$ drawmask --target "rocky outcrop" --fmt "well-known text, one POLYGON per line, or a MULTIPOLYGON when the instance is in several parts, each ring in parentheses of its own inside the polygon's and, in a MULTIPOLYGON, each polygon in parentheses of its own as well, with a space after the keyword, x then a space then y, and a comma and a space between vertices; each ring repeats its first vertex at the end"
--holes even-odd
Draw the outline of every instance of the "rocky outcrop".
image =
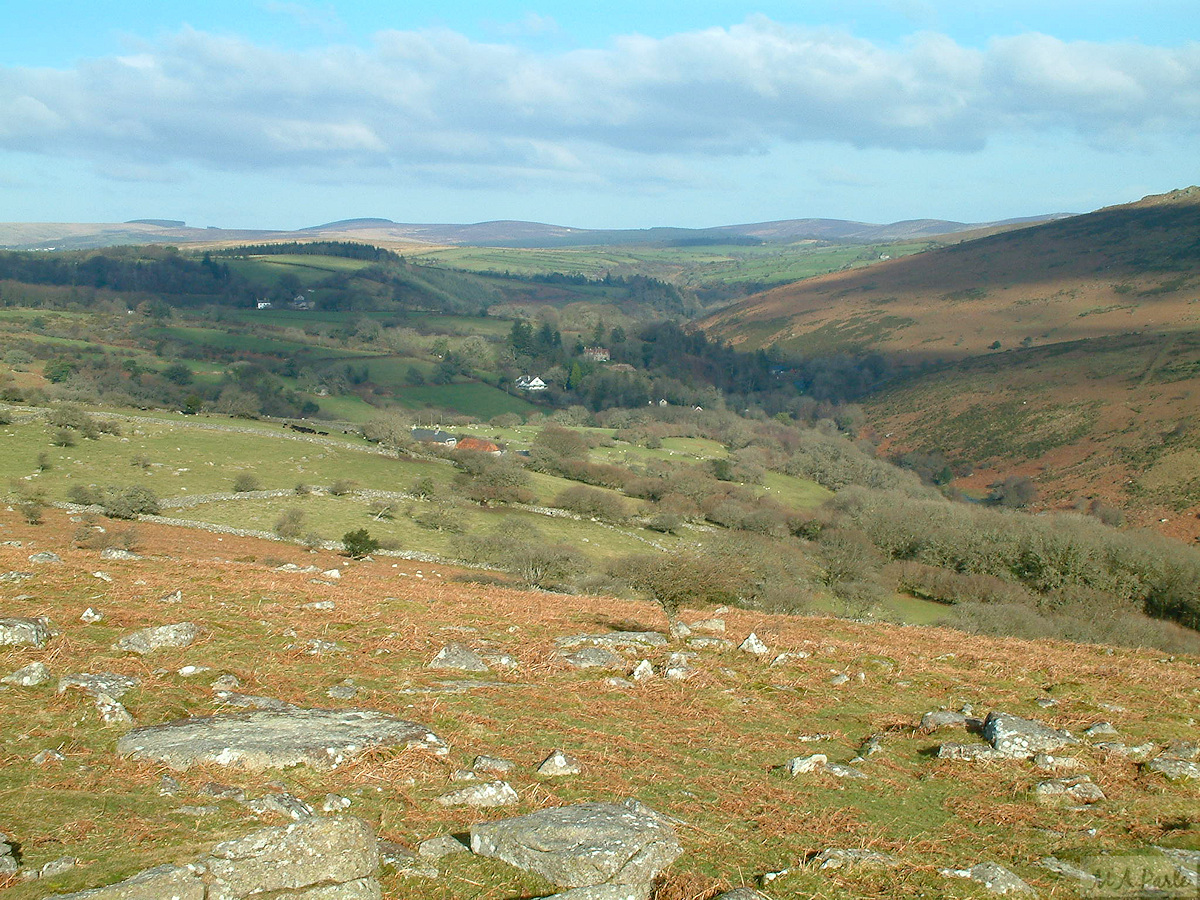
POLYGON ((608 885, 636 888, 635 897, 647 897, 652 880, 683 852, 671 824, 665 818, 632 799, 620 803, 588 803, 542 810, 525 816, 471 826, 471 848, 476 854, 497 859, 538 874, 559 887, 581 888, 608 885))
POLYGON ((379 857, 375 837, 369 826, 358 818, 316 818, 288 826, 267 828, 247 836, 218 844, 210 855, 187 865, 166 865, 150 869, 117 884, 61 896, 54 900, 237 900, 268 895, 279 900, 379 900, 381 892, 378 880, 379 857))
POLYGON ((424 726, 373 711, 299 709, 283 711, 265 710, 188 719, 133 730, 118 740, 117 749, 122 756, 161 762, 174 769, 185 769, 200 762, 258 770, 302 764, 330 769, 374 746, 419 747, 441 754, 449 751, 445 744, 424 726))
POLYGON ((0 618, 0 646, 24 646, 43 647, 49 641, 52 636, 48 620, 44 617, 11 617, 9 618, 0 618))

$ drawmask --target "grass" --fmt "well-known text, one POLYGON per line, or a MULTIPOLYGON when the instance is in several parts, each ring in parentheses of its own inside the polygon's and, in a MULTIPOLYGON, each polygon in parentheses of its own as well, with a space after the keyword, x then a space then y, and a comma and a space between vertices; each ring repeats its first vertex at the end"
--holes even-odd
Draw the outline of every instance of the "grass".
MULTIPOLYGON (((969 638, 953 631, 730 611, 725 615, 731 639, 754 631, 773 648, 811 654, 774 668, 744 653, 703 651, 693 662, 699 674, 683 684, 656 679, 634 688, 611 687, 599 675, 555 663, 554 637, 614 628, 663 628, 662 612, 652 605, 606 597, 573 597, 456 582, 457 569, 385 560, 357 562, 285 545, 142 524, 142 560, 106 561, 69 545, 75 525, 57 511, 35 528, 0 510, 1 533, 23 546, 0 545, 0 570, 28 568, 32 548, 57 551, 64 563, 38 568, 24 600, 8 600, 7 614, 48 615, 63 632, 44 649, 2 648, 0 666, 7 671, 39 658, 55 672, 111 671, 137 675, 143 683, 124 700, 141 725, 215 712, 209 681, 222 672, 238 675, 245 691, 308 706, 376 709, 429 725, 452 745, 446 760, 403 751, 374 752, 330 772, 297 768, 261 775, 213 766, 175 774, 184 787, 176 798, 158 795, 162 767, 119 760, 112 751, 119 730, 103 725, 83 693, 54 694, 54 684, 6 691, 0 802, 6 832, 21 843, 27 869, 70 854, 83 863, 50 883, 12 881, 6 895, 24 900, 106 884, 156 864, 195 858, 221 839, 285 821, 257 818, 239 804, 204 796, 200 786, 214 780, 262 796, 270 779, 315 805, 329 791, 351 798, 350 812, 405 846, 482 821, 573 802, 634 797, 674 817, 685 852, 668 875, 664 898, 704 897, 786 867, 795 870, 766 889, 771 898, 832 897, 985 896, 967 883, 943 878, 937 871, 992 860, 1013 869, 1045 896, 1071 895, 1064 883, 1035 865, 1039 857, 1150 856, 1153 845, 1200 849, 1195 786, 1142 775, 1134 764, 1083 745, 1072 748, 1111 799, 1085 811, 1038 806, 1028 793, 1041 777, 1026 763, 967 764, 931 759, 928 751, 943 740, 975 740, 958 732, 926 736, 914 727, 922 711, 971 702, 980 713, 997 707, 1077 731, 1100 718, 1114 720, 1127 743, 1193 737, 1195 659, 1057 643, 969 638), (491 812, 442 809, 432 801, 455 786, 449 776, 480 753, 514 760, 519 806, 491 812), (507 650, 522 660, 518 671, 485 677, 498 684, 459 694, 414 693, 446 679, 425 665, 451 639, 507 650), (140 658, 110 650, 117 637, 136 628, 186 618, 206 629, 201 645, 140 658), (873 733, 885 749, 860 765, 871 780, 845 783, 823 775, 789 778, 780 768, 793 756, 819 751, 842 763, 873 733), (899 855, 900 869, 816 871, 796 861, 829 846, 870 847, 899 855), (565 780, 538 779, 531 770, 554 747, 580 759, 585 773, 565 780), (328 585, 276 569, 284 561, 341 569, 342 579, 328 585), (350 674, 361 692, 349 705, 325 695, 350 674), (61 745, 65 761, 39 768, 28 761, 39 749, 61 745), (345 652, 313 656, 303 650, 312 639, 337 640, 345 652), (215 813, 196 819, 172 811, 182 805, 214 805, 215 813), (107 613, 99 626, 77 622, 85 604, 107 613), (200 662, 213 668, 200 677, 180 677, 179 666, 200 662), (831 672, 865 673, 839 689, 828 682, 831 672), (154 599, 180 587, 185 604, 165 607, 154 599), (335 601, 332 611, 304 609, 315 598, 335 601), (1033 701, 1048 693, 1059 705, 1047 711, 1033 701), (798 737, 821 733, 828 739, 803 744, 798 737), (102 567, 112 582, 90 575, 102 567)), ((545 895, 551 887, 504 865, 467 856, 444 860, 436 882, 385 875, 385 895, 460 900, 545 895)), ((647 653, 660 666, 674 646, 647 653)), ((713 612, 689 608, 685 622, 713 612)))
POLYGON ((487 419, 506 413, 526 415, 538 409, 532 404, 481 381, 440 385, 406 386, 396 392, 394 399, 400 404, 414 410, 425 409, 448 409, 481 419, 487 419))

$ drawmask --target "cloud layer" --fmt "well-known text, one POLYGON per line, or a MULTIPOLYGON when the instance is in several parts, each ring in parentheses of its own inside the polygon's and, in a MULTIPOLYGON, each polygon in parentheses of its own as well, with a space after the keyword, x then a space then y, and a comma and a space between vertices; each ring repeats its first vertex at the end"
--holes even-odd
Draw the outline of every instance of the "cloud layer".
POLYGON ((473 41, 453 31, 381 32, 368 47, 338 45, 299 52, 187 29, 128 56, 88 60, 69 70, 0 67, 0 148, 140 167, 187 162, 224 170, 255 170, 272 167, 439 171, 463 181, 509 171, 601 180, 641 158, 661 174, 663 160, 761 153, 780 143, 841 142, 860 148, 970 152, 996 137, 1028 132, 1057 132, 1117 145, 1147 136, 1193 137, 1200 127, 1200 43, 1168 48, 1136 44, 1065 42, 1037 33, 997 39, 982 49, 964 47, 939 34, 916 34, 900 47, 882 46, 842 32, 787 26, 757 17, 742 24, 657 38, 620 37, 607 47, 551 54, 473 41))

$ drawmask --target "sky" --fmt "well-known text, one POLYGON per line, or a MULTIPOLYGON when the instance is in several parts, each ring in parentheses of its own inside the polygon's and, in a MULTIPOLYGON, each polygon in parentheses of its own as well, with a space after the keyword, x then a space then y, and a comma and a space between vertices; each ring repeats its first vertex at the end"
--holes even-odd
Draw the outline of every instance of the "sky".
POLYGON ((466 223, 512 218, 585 228, 697 227, 814 217, 884 223, 921 217, 973 222, 1095 209, 1200 182, 1200 17, 1194 0, 764 0, 755 4, 712 0, 609 0, 605 3, 444 0, 431 4, 286 0, 113 0, 6 4, 0 34, 0 222, 116 222, 139 218, 177 219, 201 227, 295 229, 347 218, 378 217, 412 223, 466 223))

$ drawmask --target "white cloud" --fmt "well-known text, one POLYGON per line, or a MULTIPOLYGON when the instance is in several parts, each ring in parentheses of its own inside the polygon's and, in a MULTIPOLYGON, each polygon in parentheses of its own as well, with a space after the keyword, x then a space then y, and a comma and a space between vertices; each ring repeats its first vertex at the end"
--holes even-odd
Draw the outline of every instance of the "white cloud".
POLYGON ((757 17, 738 25, 656 38, 626 35, 605 48, 543 54, 509 44, 476 42, 450 30, 379 33, 369 47, 335 45, 295 52, 190 30, 138 48, 136 55, 90 60, 69 71, 0 66, 0 149, 147 165, 188 161, 231 171, 296 166, 454 172, 455 182, 510 178, 514 172, 545 172, 582 183, 602 183, 606 176, 628 178, 643 159, 648 181, 685 167, 680 160, 762 153, 782 143, 839 142, 857 147, 965 152, 981 149, 990 139, 1032 131, 1072 132, 1099 142, 1133 131, 1194 136, 1200 119, 1200 45, 1166 48, 1133 44, 1068 43, 1036 33, 995 40, 984 49, 967 48, 940 34, 917 33, 901 46, 884 46, 840 31, 794 27, 757 17))

